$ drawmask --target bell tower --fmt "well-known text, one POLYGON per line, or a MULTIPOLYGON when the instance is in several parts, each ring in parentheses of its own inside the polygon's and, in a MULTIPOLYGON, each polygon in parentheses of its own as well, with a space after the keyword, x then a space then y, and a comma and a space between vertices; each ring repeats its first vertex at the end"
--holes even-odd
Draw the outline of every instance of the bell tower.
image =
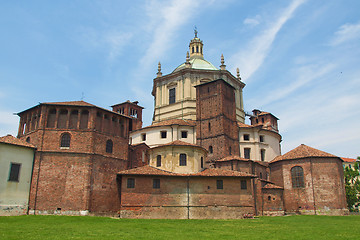
POLYGON ((204 59, 203 52, 203 42, 197 37, 197 33, 198 33, 196 28, 195 26, 194 33, 195 35, 193 39, 191 40, 189 45, 190 59, 197 58, 204 59))

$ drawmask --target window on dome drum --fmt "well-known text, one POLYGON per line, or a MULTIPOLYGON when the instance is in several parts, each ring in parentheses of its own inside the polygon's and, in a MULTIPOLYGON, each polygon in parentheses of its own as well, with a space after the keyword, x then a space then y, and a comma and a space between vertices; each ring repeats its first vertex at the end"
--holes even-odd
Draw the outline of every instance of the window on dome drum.
POLYGON ((106 145, 106 152, 108 153, 112 153, 113 151, 113 144, 112 140, 107 140, 106 145))
POLYGON ((292 168, 291 171, 292 184, 293 188, 304 188, 305 186, 304 181, 304 177, 303 168, 299 166, 296 166, 292 168))
POLYGON ((153 179, 153 188, 156 189, 160 189, 160 179, 153 179))
POLYGON ((185 158, 187 158, 186 154, 180 154, 179 159, 179 166, 186 166, 187 164, 187 159, 185 158))
POLYGON ((250 155, 251 149, 249 148, 244 148, 244 158, 246 159, 250 159, 250 155))
POLYGON ((223 180, 217 180, 217 189, 223 189, 223 180))
POLYGON ((249 134, 244 134, 243 137, 244 141, 249 141, 250 138, 249 134))
POLYGON ((161 167, 161 155, 157 155, 157 160, 156 165, 157 167, 161 167))
POLYGON ((211 146, 209 146, 209 153, 212 154, 213 152, 213 147, 211 146))
POLYGON ((175 96, 176 96, 175 92, 175 88, 171 88, 170 90, 169 88, 169 104, 175 103, 175 96))
POLYGON ((261 149, 261 161, 265 161, 265 149, 261 149))
POLYGON ((142 141, 146 141, 146 133, 145 133, 141 135, 142 139, 142 141))
POLYGON ((167 131, 161 131, 160 134, 161 134, 161 138, 167 138, 167 131))
POLYGON ((181 131, 181 138, 187 138, 188 132, 186 131, 181 131))
POLYGON ((203 157, 201 157, 201 168, 203 168, 204 167, 203 162, 203 157))
POLYGON ((71 137, 69 133, 64 133, 61 137, 60 147, 63 148, 69 148, 70 146, 71 137))
POLYGON ((247 189, 247 181, 245 180, 241 180, 241 189, 243 190, 247 189))
POLYGON ((128 178, 127 181, 127 188, 135 188, 135 179, 133 178, 128 178))
POLYGON ((262 135, 260 135, 260 142, 264 142, 264 136, 262 135))
POLYGON ((8 181, 19 182, 19 175, 21 164, 15 163, 11 163, 10 166, 10 171, 8 181))

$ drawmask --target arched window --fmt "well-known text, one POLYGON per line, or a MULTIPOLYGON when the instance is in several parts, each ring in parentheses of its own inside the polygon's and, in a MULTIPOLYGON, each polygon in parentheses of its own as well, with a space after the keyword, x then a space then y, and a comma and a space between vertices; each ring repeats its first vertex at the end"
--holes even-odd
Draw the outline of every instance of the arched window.
POLYGON ((30 143, 30 137, 27 137, 26 140, 26 142, 30 143))
POLYGON ((194 53, 194 47, 192 47, 192 53, 194 53))
POLYGON ((196 53, 199 53, 199 48, 200 47, 196 46, 196 53))
POLYGON ((211 146, 209 146, 209 153, 212 154, 213 152, 213 147, 211 146))
POLYGON ((157 167, 161 167, 161 155, 157 155, 157 160, 156 165, 157 167))
POLYGON ((112 153, 113 151, 113 144, 112 140, 107 140, 106 145, 106 152, 108 153, 112 153))
POLYGON ((71 137, 69 133, 64 133, 61 137, 60 147, 68 148, 70 147, 70 143, 71 137))
POLYGON ((303 168, 299 166, 296 166, 292 168, 291 171, 292 184, 293 188, 304 188, 305 186, 304 181, 304 177, 303 168))
POLYGON ((211 130, 211 123, 208 123, 208 129, 210 133, 211 130))
POLYGON ((186 154, 180 154, 179 161, 179 166, 186 166, 187 165, 186 154))

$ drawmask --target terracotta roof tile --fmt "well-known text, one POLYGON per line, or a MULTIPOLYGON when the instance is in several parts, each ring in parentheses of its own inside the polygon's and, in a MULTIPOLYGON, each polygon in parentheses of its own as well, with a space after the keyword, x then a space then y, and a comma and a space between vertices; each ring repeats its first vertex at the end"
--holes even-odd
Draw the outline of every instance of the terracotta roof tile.
POLYGON ((341 157, 341 158, 344 162, 351 163, 358 161, 356 160, 358 159, 346 158, 345 158, 341 157))
POLYGON ((7 136, 0 137, 0 142, 3 143, 16 145, 26 147, 32 148, 36 148, 35 146, 27 142, 20 139, 16 138, 15 137, 11 135, 7 135, 7 136))
POLYGON ((271 183, 267 183, 264 187, 261 188, 266 189, 282 189, 284 188, 271 183))
POLYGON ((237 122, 238 126, 238 127, 249 128, 253 128, 254 126, 239 122, 237 122))
POLYGON ((41 104, 52 105, 58 105, 75 106, 92 106, 96 107, 96 106, 87 102, 83 101, 68 101, 64 102, 49 102, 43 103, 41 104))
POLYGON ((173 119, 169 120, 166 120, 152 124, 153 125, 147 126, 150 127, 162 126, 179 125, 194 126, 196 125, 196 121, 192 120, 173 119))
POLYGON ((294 149, 290 151, 283 155, 277 157, 269 163, 271 163, 276 162, 284 160, 298 159, 310 157, 331 157, 338 158, 337 156, 330 154, 314 148, 312 148, 303 144, 301 144, 301 145, 294 149))
POLYGON ((124 175, 140 175, 161 176, 169 176, 190 177, 251 177, 255 178, 256 176, 248 173, 228 170, 218 169, 217 168, 205 169, 202 171, 197 173, 187 174, 183 174, 171 172, 163 170, 147 165, 142 167, 141 167, 122 171, 117 174, 124 175))
POLYGON ((249 161, 249 159, 246 159, 241 157, 237 155, 232 155, 228 156, 224 158, 217 160, 214 161, 217 162, 222 162, 235 160, 242 161, 249 161))

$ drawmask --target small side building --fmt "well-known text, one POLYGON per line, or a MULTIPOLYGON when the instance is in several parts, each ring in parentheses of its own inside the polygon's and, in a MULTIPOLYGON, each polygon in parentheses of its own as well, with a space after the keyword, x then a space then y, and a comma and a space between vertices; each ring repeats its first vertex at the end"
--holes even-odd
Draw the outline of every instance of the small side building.
POLYGON ((10 135, 0 137, 0 216, 10 216, 27 214, 28 210, 28 204, 31 180, 33 167, 35 148, 34 146, 27 142, 16 138, 10 135))

